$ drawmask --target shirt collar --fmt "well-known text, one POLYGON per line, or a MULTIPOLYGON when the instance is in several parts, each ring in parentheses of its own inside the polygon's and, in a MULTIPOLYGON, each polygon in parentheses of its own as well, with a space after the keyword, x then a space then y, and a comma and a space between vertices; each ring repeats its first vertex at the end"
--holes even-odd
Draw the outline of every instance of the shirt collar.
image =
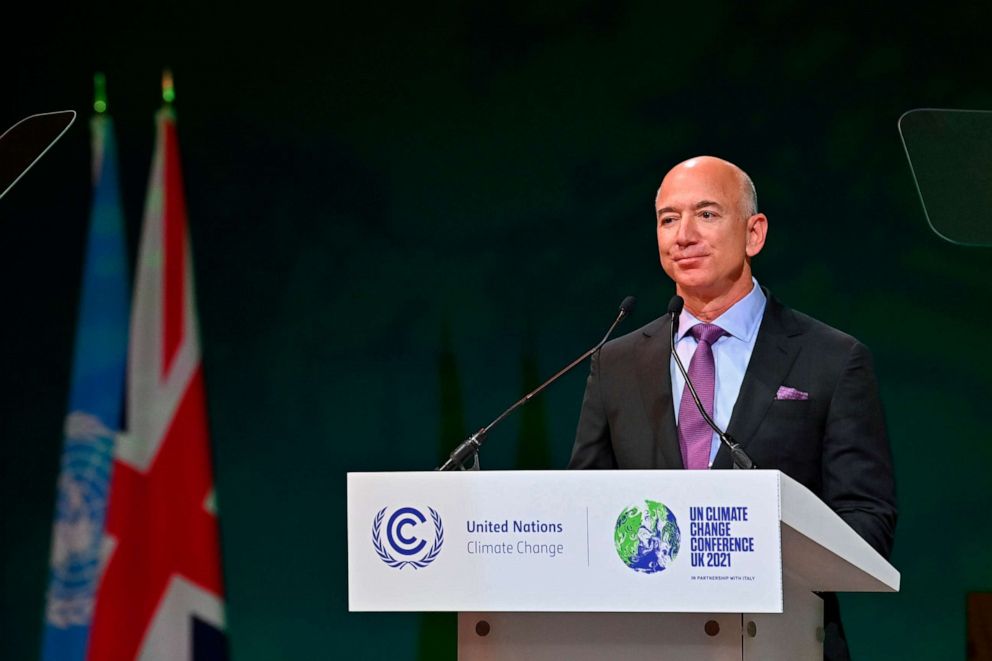
MULTIPOLYGON (((737 339, 746 342, 750 342, 759 327, 766 303, 766 298, 755 278, 752 277, 752 289, 748 294, 711 322, 723 328, 728 334, 737 339)), ((684 307, 679 318, 679 329, 676 342, 680 341, 686 336, 693 326, 704 323, 693 315, 684 307)))

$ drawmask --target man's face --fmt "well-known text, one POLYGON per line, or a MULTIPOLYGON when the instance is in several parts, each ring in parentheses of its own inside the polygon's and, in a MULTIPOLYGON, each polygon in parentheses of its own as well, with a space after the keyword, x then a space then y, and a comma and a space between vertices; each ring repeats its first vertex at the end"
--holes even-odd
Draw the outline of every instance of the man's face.
POLYGON ((757 254, 763 244, 765 217, 760 214, 745 218, 742 179, 734 167, 723 161, 704 157, 691 160, 677 166, 664 178, 656 199, 657 235, 661 266, 677 285, 680 294, 711 298, 726 294, 751 277, 748 257, 757 254), (762 225, 756 232, 755 224, 762 225))

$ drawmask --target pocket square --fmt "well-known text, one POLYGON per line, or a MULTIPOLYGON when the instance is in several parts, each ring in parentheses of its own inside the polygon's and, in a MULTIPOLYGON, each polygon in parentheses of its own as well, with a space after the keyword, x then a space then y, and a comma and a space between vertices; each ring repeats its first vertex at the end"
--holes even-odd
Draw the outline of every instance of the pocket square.
POLYGON ((776 400, 809 400, 809 395, 808 393, 791 387, 781 386, 778 390, 775 397, 776 400))

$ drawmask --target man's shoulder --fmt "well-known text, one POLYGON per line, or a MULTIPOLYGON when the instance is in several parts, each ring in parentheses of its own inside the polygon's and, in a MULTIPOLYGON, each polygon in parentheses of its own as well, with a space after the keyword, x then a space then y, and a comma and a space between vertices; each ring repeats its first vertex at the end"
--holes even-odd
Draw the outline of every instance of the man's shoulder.
POLYGON ((659 340, 664 341, 666 334, 670 332, 670 320, 668 315, 663 315, 633 331, 629 332, 606 343, 602 350, 602 354, 614 358, 626 355, 630 355, 652 340, 659 340))
POLYGON ((848 352, 855 346, 864 346, 857 338, 844 331, 839 329, 796 309, 790 308, 769 294, 765 315, 769 325, 785 331, 787 335, 795 336, 805 343, 815 345, 823 350, 832 350, 848 352))

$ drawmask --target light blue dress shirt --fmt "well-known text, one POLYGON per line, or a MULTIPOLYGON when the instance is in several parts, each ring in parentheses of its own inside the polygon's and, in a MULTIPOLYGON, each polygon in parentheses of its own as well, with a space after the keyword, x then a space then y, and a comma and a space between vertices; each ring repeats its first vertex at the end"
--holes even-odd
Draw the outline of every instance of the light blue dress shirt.
MULTIPOLYGON (((766 305, 766 298, 756 280, 752 278, 753 288, 748 294, 712 322, 727 331, 729 335, 721 337, 713 346, 715 369, 715 392, 713 418, 719 428, 726 430, 746 372, 766 305)), ((680 316, 678 334, 676 340, 676 350, 687 371, 698 342, 688 333, 692 327, 702 322, 684 308, 680 316)), ((676 423, 678 419, 685 382, 673 358, 669 361, 676 423)), ((711 467, 720 446, 719 438, 714 432, 709 462, 711 467)))

